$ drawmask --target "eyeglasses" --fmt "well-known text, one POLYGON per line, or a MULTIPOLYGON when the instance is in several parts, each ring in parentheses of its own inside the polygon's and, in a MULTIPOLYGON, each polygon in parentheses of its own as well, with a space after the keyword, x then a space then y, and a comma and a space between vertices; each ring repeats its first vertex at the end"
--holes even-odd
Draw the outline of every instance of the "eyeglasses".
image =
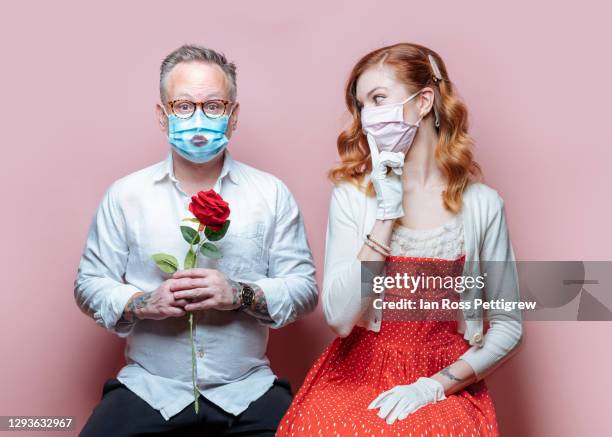
POLYGON ((200 106, 203 112, 207 117, 212 119, 221 117, 225 114, 227 109, 233 107, 233 102, 220 99, 213 99, 202 102, 194 102, 187 100, 179 100, 169 101, 168 104, 173 112, 178 118, 187 119, 191 118, 198 106, 200 106))

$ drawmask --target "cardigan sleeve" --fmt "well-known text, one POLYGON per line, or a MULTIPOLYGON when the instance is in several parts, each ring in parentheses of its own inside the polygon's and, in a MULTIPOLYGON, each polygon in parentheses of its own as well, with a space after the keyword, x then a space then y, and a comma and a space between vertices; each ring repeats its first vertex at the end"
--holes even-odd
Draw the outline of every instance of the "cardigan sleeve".
POLYGON ((342 337, 348 336, 367 308, 369 299, 362 299, 361 292, 361 263, 357 257, 361 244, 359 229, 351 210, 351 205, 348 182, 334 186, 331 196, 326 234, 326 242, 322 302, 323 310, 327 323, 336 334, 342 337))
MULTIPOLYGON (((519 284, 513 248, 510 240, 506 222, 504 203, 502 198, 494 191, 494 199, 487 215, 491 217, 488 221, 480 251, 480 260, 481 274, 485 276, 485 286, 483 292, 483 300, 487 301, 504 299, 505 302, 520 302, 519 284)), ((475 372, 478 382, 490 373, 493 369, 512 356, 522 340, 522 318, 520 309, 510 311, 498 310, 485 310, 487 319, 490 326, 483 338, 483 343, 481 347, 474 345, 459 358, 469 363, 475 372)))

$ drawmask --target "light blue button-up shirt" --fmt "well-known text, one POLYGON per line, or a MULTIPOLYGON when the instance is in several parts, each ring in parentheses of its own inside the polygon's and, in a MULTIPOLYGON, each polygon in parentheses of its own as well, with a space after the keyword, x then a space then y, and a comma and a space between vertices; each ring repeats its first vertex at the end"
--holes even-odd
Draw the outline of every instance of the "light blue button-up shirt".
MULTIPOLYGON (((80 308, 100 325, 126 339, 125 357, 127 364, 116 377, 132 391, 161 413, 166 420, 177 414, 193 401, 191 347, 187 317, 169 318, 159 321, 144 319, 125 325, 118 323, 129 298, 138 291, 153 292, 169 275, 161 272, 150 257, 157 252, 173 254, 181 263, 188 248, 180 232, 181 219, 194 216, 187 209, 190 199, 174 176, 171 152, 164 161, 131 174, 114 182, 104 195, 91 225, 75 283, 75 298, 80 308)), ((224 256, 219 260, 198 256, 198 267, 219 269, 233 279, 256 283, 263 289, 273 323, 257 319, 243 312, 212 310, 200 311, 197 316, 196 331, 198 387, 202 395, 229 413, 238 415, 271 387, 276 377, 270 368, 266 352, 269 327, 278 328, 315 309, 318 297, 314 266, 301 215, 292 194, 277 177, 233 160, 226 149, 222 173, 213 188, 229 203, 231 224, 225 237, 216 243, 224 256)))

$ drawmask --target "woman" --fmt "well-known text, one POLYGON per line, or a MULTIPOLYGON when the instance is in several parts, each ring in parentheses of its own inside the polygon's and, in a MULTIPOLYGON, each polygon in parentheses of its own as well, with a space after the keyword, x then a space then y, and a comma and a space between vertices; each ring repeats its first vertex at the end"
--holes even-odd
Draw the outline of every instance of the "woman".
MULTIPOLYGON (((425 435, 499 435, 494 407, 483 378, 514 353, 523 335, 520 311, 487 310, 489 328, 483 336, 483 309, 473 307, 475 299, 519 301, 519 295, 513 248, 508 237, 503 201, 496 191, 480 182, 481 170, 473 158, 467 120, 467 109, 459 99, 440 56, 424 46, 403 43, 379 49, 363 57, 352 70, 346 89, 346 103, 353 118, 352 123, 337 139, 341 163, 329 173, 335 185, 330 204, 323 290, 323 309, 328 324, 339 335, 315 363, 278 428, 277 435, 384 435, 416 436, 425 435), (422 287, 408 293, 398 285, 381 293, 370 287, 362 291, 361 265, 365 261, 378 262, 385 267, 387 276, 409 272, 413 277, 442 274, 453 279, 484 278, 484 286, 472 286, 462 292, 457 286, 448 295, 454 303, 472 303, 472 307, 443 311, 431 311, 425 318, 406 320, 409 313, 391 309, 390 301, 441 297, 442 286, 422 287)), ((369 270, 376 270, 376 263, 368 263, 369 270)))

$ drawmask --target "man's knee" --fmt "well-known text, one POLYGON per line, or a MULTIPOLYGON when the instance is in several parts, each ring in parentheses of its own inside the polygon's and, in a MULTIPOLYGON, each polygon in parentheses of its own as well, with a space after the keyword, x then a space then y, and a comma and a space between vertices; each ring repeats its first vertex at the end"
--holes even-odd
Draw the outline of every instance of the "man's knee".
POLYGON ((266 422, 276 427, 288 409, 293 399, 293 393, 289 381, 284 378, 280 378, 275 381, 273 386, 259 399, 252 404, 258 415, 266 418, 266 422))
POLYGON ((111 378, 106 381, 103 387, 101 400, 94 408, 91 414, 78 437, 119 436, 128 436, 133 435, 132 431, 139 421, 145 419, 142 417, 143 411, 142 400, 115 378, 111 378))
POLYGON ((281 418, 289 407, 293 399, 293 392, 289 380, 285 378, 280 378, 276 380, 271 392, 272 400, 269 402, 275 403, 279 406, 279 411, 282 411, 281 418))
POLYGON ((231 436, 235 435, 259 437, 275 436, 274 435, 280 421, 291 404, 293 397, 292 391, 288 380, 282 378, 276 380, 271 388, 259 398, 250 404, 248 408, 241 414, 237 418, 226 435, 231 436))

